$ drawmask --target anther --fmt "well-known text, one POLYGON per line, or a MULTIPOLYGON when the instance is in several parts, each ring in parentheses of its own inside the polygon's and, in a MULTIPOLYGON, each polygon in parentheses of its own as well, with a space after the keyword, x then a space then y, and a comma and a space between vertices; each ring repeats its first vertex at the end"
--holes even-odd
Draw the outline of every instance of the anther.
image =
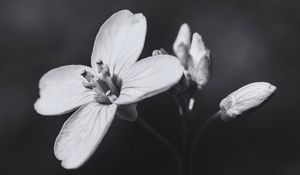
POLYGON ((83 76, 88 82, 92 81, 90 80, 93 79, 94 77, 94 75, 88 71, 84 70, 81 74, 81 76, 83 76))
POLYGON ((102 72, 103 66, 103 61, 101 59, 95 64, 97 64, 98 72, 98 73, 102 72))
POLYGON ((110 73, 108 65, 106 65, 106 64, 102 66, 102 71, 101 72, 104 79, 107 79, 105 78, 110 77, 110 73))

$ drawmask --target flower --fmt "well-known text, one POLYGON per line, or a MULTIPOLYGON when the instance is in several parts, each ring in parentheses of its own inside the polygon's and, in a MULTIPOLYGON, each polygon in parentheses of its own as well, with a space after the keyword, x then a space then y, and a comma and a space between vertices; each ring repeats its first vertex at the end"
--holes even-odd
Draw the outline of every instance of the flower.
POLYGON ((210 52, 209 51, 205 46, 203 42, 202 38, 198 33, 194 33, 192 37, 192 42, 191 39, 191 32, 189 27, 186 23, 181 26, 176 39, 173 45, 173 50, 178 59, 180 60, 182 65, 184 66, 185 70, 186 77, 197 85, 198 89, 202 89, 204 85, 206 85, 210 76, 211 66, 210 52))
POLYGON ((265 82, 254 82, 256 83, 251 83, 242 87, 239 89, 233 92, 223 99, 220 104, 221 119, 225 121, 235 118, 240 115, 243 114, 248 111, 257 108, 266 102, 274 93, 276 89, 276 87, 269 83, 265 82))
POLYGON ((40 97, 34 105, 35 110, 42 115, 56 115, 63 114, 78 109, 64 124, 55 142, 54 147, 55 156, 62 161, 62 167, 69 169, 78 168, 91 156, 105 135, 115 116, 122 119, 133 121, 137 118, 136 103, 139 101, 165 91, 178 82, 182 75, 183 69, 177 58, 167 55, 161 55, 150 57, 137 61, 138 58, 143 48, 146 32, 146 18, 141 14, 134 14, 127 10, 121 10, 110 17, 101 27, 96 37, 91 58, 91 67, 80 65, 72 65, 64 66, 51 70, 42 77, 39 83, 40 93, 40 97))

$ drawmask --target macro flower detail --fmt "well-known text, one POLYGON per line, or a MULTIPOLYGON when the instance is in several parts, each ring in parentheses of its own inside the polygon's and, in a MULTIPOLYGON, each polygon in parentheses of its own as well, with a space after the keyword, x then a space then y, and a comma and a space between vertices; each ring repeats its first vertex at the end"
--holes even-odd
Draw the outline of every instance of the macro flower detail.
POLYGON ((239 89, 233 92, 223 99, 220 104, 221 119, 225 121, 235 118, 240 115, 245 113, 260 106, 265 102, 273 95, 276 90, 275 86, 269 83, 265 82, 254 82, 256 83, 251 83, 242 87, 239 89))
POLYGON ((177 83, 183 75, 183 69, 179 61, 175 57, 168 55, 158 55, 150 57, 137 61, 143 48, 146 34, 146 18, 141 14, 134 14, 127 10, 121 10, 110 17, 101 27, 96 37, 91 58, 91 67, 80 65, 68 65, 53 69, 46 73, 41 79, 39 83, 40 93, 40 97, 34 105, 35 110, 42 115, 57 115, 67 113, 76 110, 66 121, 56 139, 54 146, 54 152, 57 159, 61 160, 63 168, 72 169, 80 167, 93 153, 103 138, 115 117, 126 120, 133 121, 137 118, 136 106, 138 101, 150 97, 167 90, 177 83))
POLYGON ((177 36, 175 41, 173 45, 173 50, 178 59, 180 60, 182 65, 184 66, 185 70, 186 77, 193 82, 195 82, 198 88, 198 89, 202 89, 204 85, 206 85, 210 76, 211 69, 211 65, 210 52, 205 46, 201 36, 197 33, 192 34, 192 41, 191 38, 191 32, 189 27, 185 22, 180 28, 177 36))

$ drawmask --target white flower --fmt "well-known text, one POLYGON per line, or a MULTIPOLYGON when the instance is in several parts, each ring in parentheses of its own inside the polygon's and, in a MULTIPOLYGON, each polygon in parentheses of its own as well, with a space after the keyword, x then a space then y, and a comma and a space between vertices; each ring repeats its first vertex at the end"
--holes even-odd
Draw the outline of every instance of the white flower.
POLYGON ((179 59, 184 67, 187 78, 190 79, 196 83, 198 88, 201 89, 207 82, 209 78, 211 69, 211 61, 209 51, 205 46, 203 42, 202 38, 198 33, 194 33, 192 37, 192 42, 191 39, 191 34, 189 26, 186 23, 181 26, 176 39, 173 45, 173 50, 175 54, 179 59))
POLYGON ((221 101, 220 105, 221 117, 224 121, 232 119, 250 110, 258 107, 263 104, 266 100, 270 98, 272 94, 274 94, 276 87, 266 82, 256 82, 244 86, 228 95, 228 96, 221 101))
POLYGON ((36 102, 34 106, 36 111, 43 115, 57 115, 70 112, 80 107, 64 124, 55 142, 54 147, 55 156, 62 161, 62 166, 68 169, 78 168, 90 157, 97 147, 106 133, 113 120, 115 115, 120 118, 132 121, 136 119, 137 115, 136 108, 136 103, 141 100, 163 92, 178 82, 182 75, 183 70, 181 65, 176 58, 168 55, 161 55, 150 57, 137 61, 143 47, 146 33, 146 18, 141 14, 134 14, 127 10, 121 10, 110 17, 101 27, 95 41, 91 59, 91 67, 80 65, 72 65, 64 66, 51 70, 42 77, 39 84, 40 92, 40 97, 36 102))

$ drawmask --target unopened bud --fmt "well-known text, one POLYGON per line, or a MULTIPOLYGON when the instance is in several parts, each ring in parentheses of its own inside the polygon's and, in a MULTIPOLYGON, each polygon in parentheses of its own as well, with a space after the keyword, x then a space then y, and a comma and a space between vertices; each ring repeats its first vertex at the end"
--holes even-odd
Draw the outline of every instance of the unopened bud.
POLYGON ((190 29, 188 25, 189 24, 183 23, 185 24, 182 24, 180 28, 175 41, 173 45, 173 50, 176 55, 178 52, 178 47, 181 43, 182 44, 186 47, 189 48, 190 46, 191 34, 190 29))
POLYGON ((194 33, 193 36, 190 52, 191 59, 188 60, 188 71, 191 79, 195 82, 196 82, 198 88, 201 89, 208 81, 210 76, 211 70, 211 62, 209 50, 207 49, 206 48, 203 42, 202 38, 198 33, 194 33))
POLYGON ((235 118, 240 115, 243 114, 248 111, 259 107, 275 93, 276 87, 269 83, 265 82, 256 82, 244 86, 228 95, 228 96, 221 101, 220 106, 221 115, 221 119, 225 121, 235 118))

